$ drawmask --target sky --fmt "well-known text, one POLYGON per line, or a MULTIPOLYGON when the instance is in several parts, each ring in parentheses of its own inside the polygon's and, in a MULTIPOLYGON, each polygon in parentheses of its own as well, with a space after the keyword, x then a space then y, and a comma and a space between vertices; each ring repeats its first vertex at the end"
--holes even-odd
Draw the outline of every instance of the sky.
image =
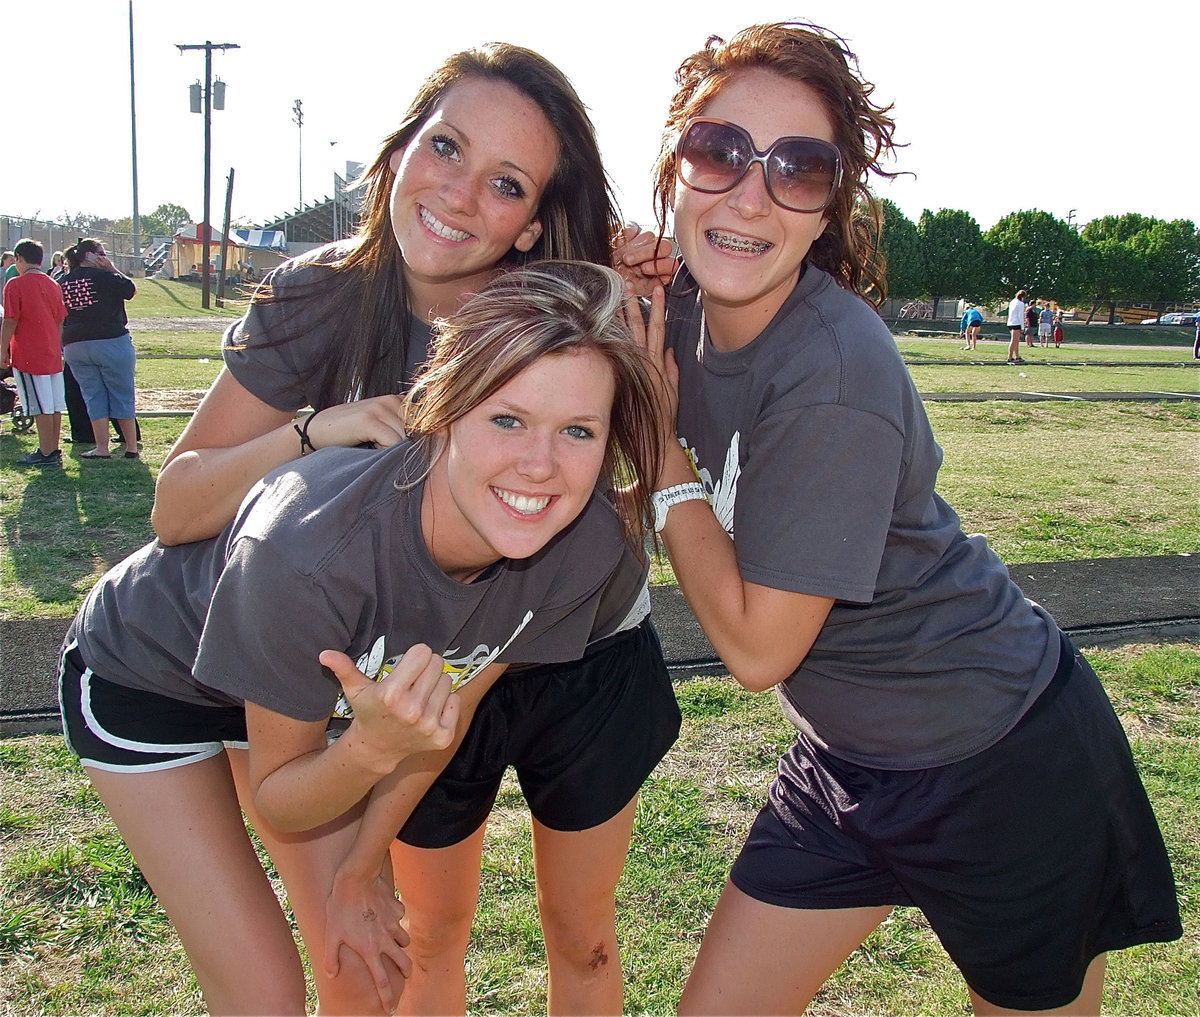
POLYGON ((132 0, 135 94, 130 110, 130 0, 0 0, 0 49, 6 86, 0 147, 0 215, 58 220, 79 212, 117 218, 133 214, 131 121, 136 127, 138 206, 143 215, 165 202, 184 206, 198 221, 203 211, 203 116, 189 113, 188 86, 204 77, 204 51, 179 51, 179 45, 232 43, 240 48, 213 53, 213 73, 226 83, 226 109, 212 113, 212 220, 223 219, 227 175, 234 169, 232 219, 259 224, 331 195, 333 176, 351 161, 370 164, 425 76, 453 52, 487 41, 507 41, 535 49, 562 68, 589 108, 625 220, 653 222, 650 175, 677 65, 714 33, 727 37, 750 23, 798 18, 825 26, 847 39, 878 102, 893 103, 900 151, 890 168, 911 174, 873 186, 915 222, 925 208, 966 210, 985 231, 1013 210, 1038 209, 1080 225, 1100 216, 1133 212, 1159 218, 1200 220, 1200 126, 1196 113, 1200 4, 1158 0, 1123 5, 1121 19, 1059 0, 972 3, 961 0, 862 0, 856 5, 826 0, 666 3, 626 0, 584 4, 561 0, 378 0, 372 3, 239 0, 132 0), (303 127, 292 118, 296 99, 302 101, 303 127))

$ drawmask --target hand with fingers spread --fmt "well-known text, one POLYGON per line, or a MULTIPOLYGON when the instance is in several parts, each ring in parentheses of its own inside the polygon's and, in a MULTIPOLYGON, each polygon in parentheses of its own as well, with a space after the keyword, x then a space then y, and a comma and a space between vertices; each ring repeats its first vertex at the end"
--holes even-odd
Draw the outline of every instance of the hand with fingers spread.
POLYGON ((443 671, 443 660, 424 644, 415 644, 406 652, 391 672, 378 681, 373 681, 360 671, 345 653, 327 649, 319 655, 320 662, 335 674, 354 713, 354 721, 343 736, 367 759, 387 772, 405 758, 416 753, 446 749, 454 739, 460 708, 459 696, 451 692, 452 678, 443 671))
POLYGON ((649 296, 655 284, 668 285, 678 268, 678 261, 675 255, 673 245, 650 230, 643 230, 637 223, 627 223, 613 240, 613 266, 628 284, 632 284, 639 296, 649 296))
POLYGON ((377 448, 390 447, 405 439, 403 411, 404 399, 399 395, 383 395, 328 407, 313 414, 308 421, 305 433, 313 449, 335 446, 346 447, 369 444, 377 448))
POLYGON ((354 952, 361 958, 371 974, 384 1013, 393 1013, 398 1006, 405 982, 412 972, 412 962, 405 950, 411 939, 401 924, 405 905, 396 897, 390 865, 385 865, 384 870, 371 879, 357 879, 343 872, 336 877, 326 907, 324 970, 330 978, 336 977, 341 967, 340 953, 343 947, 354 952))

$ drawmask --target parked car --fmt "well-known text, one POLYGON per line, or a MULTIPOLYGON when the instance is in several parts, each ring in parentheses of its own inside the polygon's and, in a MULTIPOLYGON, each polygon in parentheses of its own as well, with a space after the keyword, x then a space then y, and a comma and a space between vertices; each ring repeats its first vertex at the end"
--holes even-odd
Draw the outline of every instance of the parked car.
POLYGON ((1145 319, 1140 323, 1145 324, 1176 325, 1194 325, 1200 312, 1168 312, 1157 318, 1151 318, 1145 319))

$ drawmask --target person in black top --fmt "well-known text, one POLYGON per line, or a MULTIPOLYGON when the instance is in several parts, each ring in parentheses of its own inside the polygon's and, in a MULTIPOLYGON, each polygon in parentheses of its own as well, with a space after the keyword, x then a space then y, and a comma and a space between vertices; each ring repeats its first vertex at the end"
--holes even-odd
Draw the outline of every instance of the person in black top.
POLYGON ((86 459, 106 459, 111 458, 109 420, 115 420, 125 446, 125 458, 138 458, 134 383, 136 355, 127 326, 125 303, 136 295, 135 283, 116 269, 98 240, 87 237, 68 249, 65 254, 70 270, 60 283, 68 315, 63 327, 64 357, 83 394, 96 447, 81 456, 86 459))

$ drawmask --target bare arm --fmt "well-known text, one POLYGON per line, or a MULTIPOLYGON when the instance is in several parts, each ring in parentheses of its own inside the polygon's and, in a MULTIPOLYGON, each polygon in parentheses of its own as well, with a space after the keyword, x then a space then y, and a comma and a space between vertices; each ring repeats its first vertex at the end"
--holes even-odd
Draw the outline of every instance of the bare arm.
MULTIPOLYGON (((774 589, 742 579, 733 541, 706 502, 695 499, 671 507, 661 535, 683 594, 711 644, 737 681, 752 692, 767 689, 787 678, 802 662, 822 628, 833 603, 833 599, 774 589)), ((674 434, 678 395, 678 373, 672 352, 664 350, 664 294, 660 287, 654 293, 649 324, 643 328, 640 309, 631 301, 626 317, 661 370, 661 399, 671 428, 664 465, 655 489, 660 490, 696 480, 692 466, 674 434)))
MULTIPOLYGON (((392 993, 385 956, 398 965, 403 963, 400 946, 388 928, 375 917, 386 912, 395 896, 389 857, 390 846, 418 803, 456 752, 468 728, 481 698, 505 670, 505 664, 492 664, 459 692, 462 704, 456 737, 446 749, 411 755, 373 788, 353 846, 335 875, 326 910, 324 966, 331 977, 337 974, 339 949, 344 944, 360 956, 370 970, 386 1012, 392 1012, 398 1000, 392 993)), ((353 666, 347 657, 346 666, 353 666)))
MULTIPOLYGON (((151 520, 159 540, 168 545, 214 537, 233 517, 246 494, 266 473, 301 456, 300 440, 293 426, 293 414, 268 405, 245 388, 224 368, 169 453, 158 476, 151 520)), ((311 442, 318 448, 334 445, 351 446, 366 442, 385 447, 402 440, 401 397, 388 395, 325 409, 308 429, 311 442)))
POLYGON ((340 651, 323 651, 321 661, 332 667, 354 712, 354 719, 343 735, 327 745, 325 737, 326 721, 305 722, 294 720, 247 701, 246 713, 250 747, 249 768, 250 785, 258 811, 277 829, 287 832, 308 830, 337 818, 356 805, 375 785, 410 757, 447 748, 454 740, 460 707, 459 695, 451 693, 452 678, 444 672, 442 658, 420 643, 408 649, 393 671, 377 683, 363 676, 340 651))
POLYGON ((0 365, 7 367, 11 365, 10 346, 17 327, 16 319, 5 318, 0 329, 0 365))

